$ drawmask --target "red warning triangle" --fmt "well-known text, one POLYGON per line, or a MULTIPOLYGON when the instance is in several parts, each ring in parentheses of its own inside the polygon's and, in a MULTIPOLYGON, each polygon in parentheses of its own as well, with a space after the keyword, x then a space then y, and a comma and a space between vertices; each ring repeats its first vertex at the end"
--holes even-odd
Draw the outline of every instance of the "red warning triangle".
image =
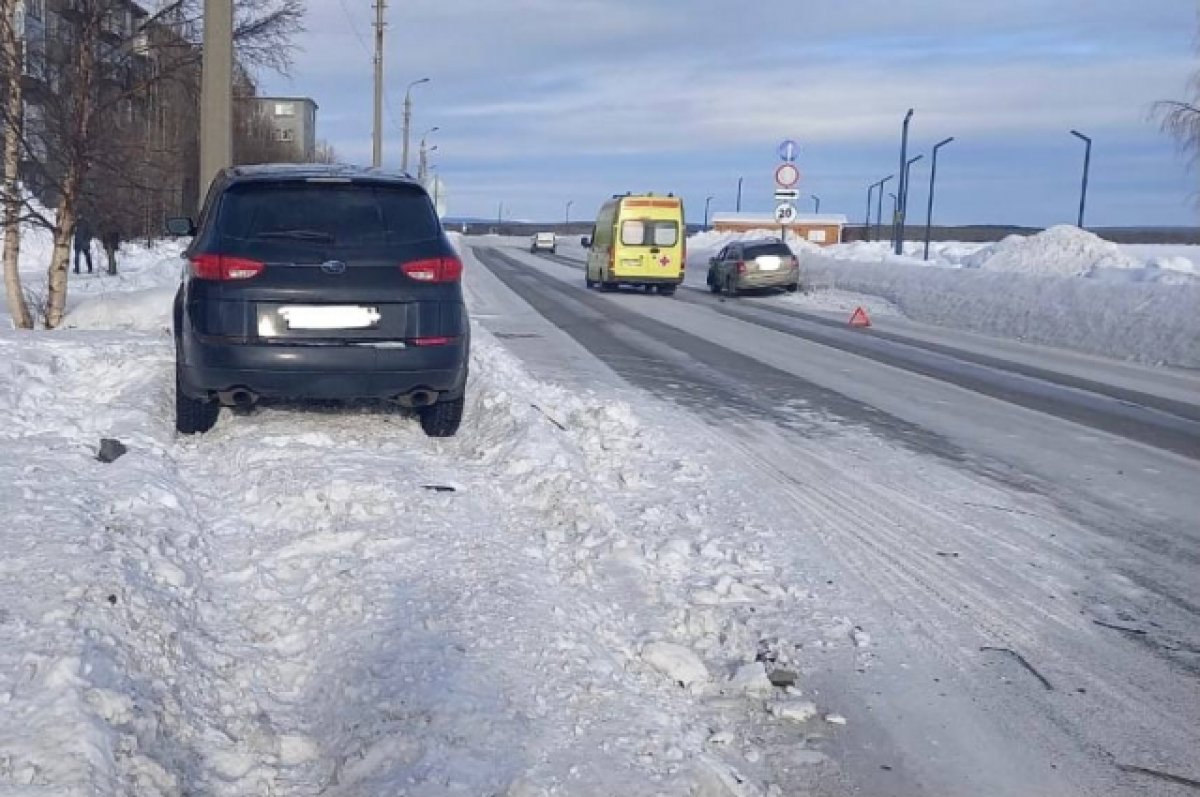
POLYGON ((857 328, 866 328, 871 326, 871 322, 865 310, 861 306, 856 308, 849 321, 849 326, 857 328))

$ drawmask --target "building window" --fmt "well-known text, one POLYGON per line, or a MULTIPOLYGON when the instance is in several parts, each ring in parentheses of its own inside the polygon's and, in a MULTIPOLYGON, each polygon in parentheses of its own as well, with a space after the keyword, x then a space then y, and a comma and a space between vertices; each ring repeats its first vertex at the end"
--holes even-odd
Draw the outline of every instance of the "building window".
POLYGON ((274 108, 274 115, 277 117, 291 117, 295 115, 294 103, 275 103, 274 108))
POLYGON ((276 140, 282 142, 292 142, 294 139, 294 132, 289 129, 276 129, 276 140))
POLYGON ((826 230, 822 229, 810 229, 807 233, 807 238, 810 242, 817 243, 826 243, 826 230))

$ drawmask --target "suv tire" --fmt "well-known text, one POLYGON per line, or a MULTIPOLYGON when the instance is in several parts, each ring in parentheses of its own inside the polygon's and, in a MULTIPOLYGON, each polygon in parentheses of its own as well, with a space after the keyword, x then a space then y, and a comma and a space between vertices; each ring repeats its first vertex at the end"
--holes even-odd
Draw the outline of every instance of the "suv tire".
POLYGON ((457 432, 461 423, 465 401, 463 397, 453 400, 440 402, 418 410, 420 423, 427 436, 437 438, 453 437, 457 432))
POLYGON ((186 395, 181 388, 181 376, 178 364, 176 364, 175 406, 176 429, 180 434, 190 435, 207 432, 212 429, 216 422, 220 411, 220 405, 214 401, 205 401, 191 398, 186 395))

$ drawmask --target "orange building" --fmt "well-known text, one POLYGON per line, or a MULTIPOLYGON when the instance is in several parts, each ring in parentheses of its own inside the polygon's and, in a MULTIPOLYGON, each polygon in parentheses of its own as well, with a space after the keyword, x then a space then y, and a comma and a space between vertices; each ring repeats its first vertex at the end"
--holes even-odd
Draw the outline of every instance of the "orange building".
MULTIPOLYGON (((837 214, 820 214, 816 215, 799 215, 786 227, 790 233, 817 245, 830 245, 840 243, 842 238, 842 232, 849 220, 843 215, 837 214)), ((776 236, 781 235, 783 228, 771 215, 740 213, 719 213, 713 215, 711 224, 713 231, 724 232, 753 232, 758 231, 776 236)))

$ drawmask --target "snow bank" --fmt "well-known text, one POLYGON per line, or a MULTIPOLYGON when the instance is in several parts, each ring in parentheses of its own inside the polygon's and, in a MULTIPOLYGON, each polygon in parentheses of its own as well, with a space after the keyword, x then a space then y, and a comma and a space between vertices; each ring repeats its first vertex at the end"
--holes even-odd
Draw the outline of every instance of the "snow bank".
POLYGON ((120 329, 153 331, 157 330, 170 331, 172 324, 172 305, 176 290, 173 286, 118 293, 114 296, 103 296, 82 299, 65 318, 63 326, 69 329, 98 329, 113 330, 120 329))
POLYGON ((1200 366, 1200 284, 1123 283, 1092 279, 1059 278, 998 271, 933 269, 894 264, 872 264, 812 258, 804 266, 815 281, 848 291, 873 294, 887 300, 912 320, 1140 362, 1192 367, 1200 366))
MULTIPOLYGON (((934 250, 940 259, 930 264, 916 258, 919 244, 907 243, 905 256, 895 257, 885 243, 863 242, 820 248, 798 239, 788 242, 801 258, 805 284, 817 288, 814 294, 783 299, 816 310, 847 310, 862 295, 878 297, 867 310, 873 314, 897 311, 917 321, 1140 362, 1192 367, 1200 365, 1200 268, 1185 255, 1194 248, 1173 247, 1166 253, 1135 247, 1129 250, 1074 227, 1062 226, 1029 237, 1013 236, 992 245, 944 244, 934 250)), ((706 233, 690 238, 692 272, 700 273, 707 258, 727 242, 757 236, 706 233)))

